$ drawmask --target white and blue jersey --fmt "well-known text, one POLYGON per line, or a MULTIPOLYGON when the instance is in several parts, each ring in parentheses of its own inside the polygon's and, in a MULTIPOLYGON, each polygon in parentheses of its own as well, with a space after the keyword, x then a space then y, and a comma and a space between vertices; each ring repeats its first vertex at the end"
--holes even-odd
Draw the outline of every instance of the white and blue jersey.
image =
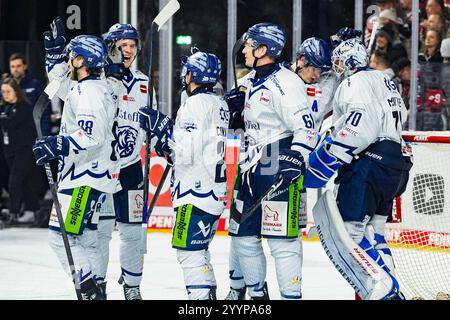
POLYGON ((124 76, 122 80, 122 85, 119 92, 116 93, 118 97, 118 112, 117 121, 118 125, 115 129, 115 134, 117 141, 116 149, 121 163, 121 167, 124 168, 141 161, 141 149, 146 137, 145 133, 139 126, 139 108, 147 106, 148 92, 148 77, 141 72, 137 70, 126 69, 124 76))
POLYGON ((240 82, 246 89, 245 107, 243 113, 245 124, 245 145, 241 150, 239 160, 241 172, 245 172, 255 165, 262 157, 263 148, 270 144, 288 137, 293 137, 291 149, 299 151, 306 160, 317 143, 317 133, 314 118, 307 100, 305 83, 293 72, 280 65, 276 65, 271 73, 255 80, 256 71, 254 70, 241 79, 240 82))
POLYGON ((74 188, 87 185, 100 191, 109 193, 116 191, 119 168, 116 153, 113 147, 115 140, 112 129, 116 111, 116 104, 113 98, 113 94, 107 82, 96 76, 89 76, 81 81, 71 88, 66 98, 61 121, 60 134, 69 139, 70 145, 70 151, 68 156, 59 159, 59 175, 58 182, 60 190, 74 188))
POLYGON ((394 197, 401 195, 404 191, 409 177, 408 172, 412 165, 410 160, 403 151, 402 144, 403 140, 401 135, 402 125, 407 116, 407 111, 403 101, 394 83, 383 73, 376 70, 364 69, 343 80, 336 92, 333 116, 336 129, 333 134, 333 141, 328 150, 335 156, 344 162, 334 182, 338 185, 336 199, 340 213, 344 221, 363 221, 367 216, 372 217, 376 215, 387 216, 391 214, 394 197))
POLYGON ((333 138, 333 143, 330 148, 330 152, 344 162, 350 163, 352 159, 373 144, 382 141, 390 141, 401 144, 403 140, 401 135, 402 125, 407 117, 407 109, 394 83, 382 72, 370 69, 366 69, 358 72, 344 80, 337 89, 334 100, 333 123, 336 123, 333 138))
POLYGON ((213 215, 220 215, 225 208, 227 194, 225 154, 227 131, 229 119, 228 107, 223 98, 202 88, 200 91, 187 98, 178 111, 172 137, 174 143, 170 142, 174 164, 172 179, 172 199, 174 209, 187 204, 191 204, 200 209, 213 215))
POLYGON ((305 84, 306 88, 307 98, 308 104, 310 107, 311 114, 314 118, 316 129, 320 130, 321 126, 326 115, 333 110, 333 100, 334 94, 339 84, 337 77, 330 73, 326 73, 320 77, 317 83, 311 84, 305 84))

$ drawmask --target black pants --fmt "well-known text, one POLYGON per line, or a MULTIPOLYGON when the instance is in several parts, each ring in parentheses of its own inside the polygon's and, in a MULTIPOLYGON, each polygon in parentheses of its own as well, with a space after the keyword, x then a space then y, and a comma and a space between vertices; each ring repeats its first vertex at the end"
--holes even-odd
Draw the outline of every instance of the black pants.
POLYGON ((4 189, 7 191, 8 191, 8 183, 9 171, 8 166, 5 159, 4 155, 3 150, 0 145, 0 196, 3 188, 4 189))
POLYGON ((35 164, 35 159, 30 146, 30 148, 25 148, 14 154, 5 156, 10 171, 9 178, 10 210, 11 213, 16 214, 20 213, 22 201, 25 205, 25 210, 36 211, 39 209, 39 201, 42 195, 43 169, 35 164))

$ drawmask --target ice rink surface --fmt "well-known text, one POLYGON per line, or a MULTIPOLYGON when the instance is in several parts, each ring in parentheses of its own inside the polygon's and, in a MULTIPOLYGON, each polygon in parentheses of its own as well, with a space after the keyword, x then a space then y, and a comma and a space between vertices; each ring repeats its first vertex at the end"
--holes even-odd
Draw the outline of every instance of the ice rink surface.
MULTIPOLYGON (((76 299, 74 287, 69 278, 63 271, 53 252, 47 242, 47 229, 23 228, 0 229, 0 300, 67 300, 76 299)), ((150 232, 148 236, 148 252, 145 257, 144 273, 141 288, 142 295, 145 300, 183 300, 188 298, 184 286, 182 272, 175 255, 175 250, 171 248, 171 234, 150 232)), ((318 241, 303 241, 304 254, 302 291, 304 300, 354 300, 354 292, 332 265, 318 241)), ((229 236, 217 235, 210 246, 212 260, 218 285, 217 294, 217 299, 223 299, 229 291, 228 268, 229 236)), ((110 262, 107 276, 108 280, 107 291, 109 300, 123 300, 123 293, 122 288, 117 281, 120 275, 119 254, 119 241, 118 232, 114 231, 110 251, 110 262)), ((268 249, 267 243, 263 241, 267 259, 267 280, 271 299, 276 300, 280 299, 276 279, 273 260, 268 249)))

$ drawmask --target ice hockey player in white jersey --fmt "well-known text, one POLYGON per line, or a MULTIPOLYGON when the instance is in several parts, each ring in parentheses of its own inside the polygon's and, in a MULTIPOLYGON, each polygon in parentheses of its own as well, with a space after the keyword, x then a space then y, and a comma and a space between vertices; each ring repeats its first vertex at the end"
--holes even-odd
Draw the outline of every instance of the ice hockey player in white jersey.
MULTIPOLYGON (((83 300, 103 299, 103 295, 94 280, 92 257, 95 251, 97 217, 95 213, 96 204, 103 193, 112 193, 116 192, 119 166, 113 145, 115 140, 112 129, 112 125, 116 114, 116 105, 108 83, 100 77, 107 55, 107 48, 102 39, 95 36, 81 35, 73 38, 63 51, 65 40, 61 34, 55 39, 49 31, 44 34, 45 40, 47 66, 62 62, 67 55, 71 78, 75 83, 67 95, 61 121, 60 135, 56 136, 47 136, 37 141, 33 147, 33 151, 39 166, 55 158, 59 159, 58 178, 58 197, 65 220, 65 229, 68 236, 83 300)), ((49 242, 66 272, 70 273, 57 216, 53 208, 49 224, 49 242)), ((61 27, 61 21, 57 24, 61 27)))
POLYGON ((292 70, 305 82, 307 99, 313 116, 315 121, 315 127, 319 130, 324 119, 332 110, 332 100, 335 91, 339 83, 338 79, 331 73, 331 50, 327 42, 319 38, 313 37, 307 39, 301 43, 296 53, 296 60, 291 66, 292 70))
POLYGON ((226 139, 229 117, 227 105, 224 100, 213 92, 213 87, 218 80, 221 70, 221 63, 216 55, 199 51, 188 57, 183 57, 181 78, 188 97, 178 110, 174 126, 171 119, 160 112, 146 107, 141 110, 141 126, 159 139, 159 144, 155 147, 158 154, 167 156, 173 164, 171 189, 173 206, 176 214, 176 220, 173 230, 172 245, 177 251, 177 258, 183 271, 186 288, 189 300, 216 300, 216 282, 208 248, 216 232, 220 216, 225 209, 227 196, 225 155, 226 139))
MULTIPOLYGON (((328 45, 324 40, 317 38, 309 38, 300 45, 296 53, 296 61, 291 65, 286 65, 296 73, 305 84, 305 89, 304 96, 306 93, 307 104, 310 108, 311 115, 313 115, 316 126, 320 126, 323 118, 331 109, 330 101, 333 91, 336 87, 337 81, 328 76, 323 80, 322 74, 327 71, 331 70, 331 51, 328 45), (322 83, 326 81, 326 88, 322 89, 317 83, 318 79, 322 79, 322 83)), ((242 300, 245 296, 246 289, 236 250, 230 250, 230 257, 229 261, 230 273, 230 291, 226 298, 228 300, 242 300)), ((306 227, 306 189, 300 190, 300 204, 299 229, 306 227), (304 212, 301 212, 302 208, 304 212)), ((238 83, 243 83, 241 78, 238 83)))
POLYGON ((98 243, 98 273, 95 278, 106 293, 106 276, 109 257, 109 244, 116 220, 118 226, 120 241, 120 256, 121 276, 118 283, 123 283, 124 296, 126 300, 141 300, 140 285, 143 273, 144 256, 141 251, 141 234, 143 196, 143 174, 141 162, 141 151, 146 135, 139 125, 139 108, 146 106, 148 98, 148 77, 138 70, 133 70, 131 66, 140 51, 140 39, 137 30, 130 24, 117 23, 111 26, 104 38, 109 50, 109 58, 105 70, 105 76, 109 79, 113 77, 119 80, 121 84, 116 91, 118 102, 118 115, 114 133, 117 141, 116 149, 121 167, 119 178, 121 190, 112 195, 107 195, 106 201, 102 205, 98 228, 99 232, 98 243))
POLYGON ((406 118, 407 111, 394 83, 381 72, 367 68, 368 60, 367 51, 358 38, 341 42, 334 50, 332 55, 333 71, 343 79, 336 92, 334 102, 333 119, 335 130, 309 157, 309 166, 305 174, 303 185, 310 188, 322 188, 335 172, 339 172, 335 181, 337 187, 336 199, 331 201, 327 192, 319 199, 318 204, 323 203, 325 207, 318 205, 313 210, 321 241, 336 267, 363 299, 402 299, 391 254, 384 237, 384 228, 387 218, 392 212, 393 199, 404 192, 412 163, 404 153, 401 134, 402 124, 406 118), (358 256, 363 258, 363 263, 357 263, 350 252, 359 252, 358 256))
MULTIPOLYGON (((285 44, 285 33, 279 26, 269 23, 259 23, 249 28, 241 39, 246 66, 254 69, 242 79, 240 88, 235 88, 225 96, 234 121, 242 115, 245 130, 244 141, 239 158, 239 168, 234 189, 233 202, 231 207, 229 233, 232 237, 231 242, 230 255, 238 258, 243 280, 251 299, 269 299, 266 281, 266 259, 263 251, 261 237, 267 238, 271 253, 275 260, 276 270, 281 299, 301 299, 301 280, 302 251, 301 247, 298 216, 302 175, 304 171, 304 161, 315 146, 317 137, 314 120, 307 102, 305 84, 295 73, 276 62, 285 44), (269 201, 264 201, 258 209, 248 219, 241 223, 241 218, 261 195, 276 181, 282 177, 278 195, 269 201)), ((234 278, 234 270, 230 269, 230 278, 234 278)))

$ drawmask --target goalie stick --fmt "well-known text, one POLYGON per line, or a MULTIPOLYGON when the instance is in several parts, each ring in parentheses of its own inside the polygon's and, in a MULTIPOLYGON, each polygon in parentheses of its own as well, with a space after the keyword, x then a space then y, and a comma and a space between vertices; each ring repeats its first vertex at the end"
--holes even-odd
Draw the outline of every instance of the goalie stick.
MULTIPOLYGON (((78 300, 82 300, 81 290, 76 271, 72 254, 69 243, 68 237, 65 228, 64 221, 59 201, 57 195, 57 186, 53 178, 49 162, 44 164, 45 170, 55 208, 66 253, 72 277, 75 287, 76 294, 78 300)), ((61 82, 56 79, 50 82, 38 99, 33 110, 33 118, 34 120, 38 138, 42 138, 41 119, 44 112, 51 99, 53 98, 59 89, 61 82)), ((63 77, 67 76, 67 73, 66 73, 63 77)))
MULTIPOLYGON (((150 30, 147 32, 146 39, 148 39, 147 43, 149 43, 149 57, 148 88, 149 92, 147 104, 151 108, 153 101, 153 91, 154 87, 153 82, 153 65, 152 61, 153 55, 152 56, 153 46, 153 35, 155 28, 159 31, 164 24, 179 10, 180 6, 177 0, 171 0, 157 15, 152 22, 150 30)), ((150 156, 151 142, 151 136, 148 132, 146 136, 145 151, 144 182, 144 195, 143 193, 144 205, 142 219, 142 243, 141 252, 145 254, 147 251, 147 227, 149 215, 150 212, 148 206, 149 182, 150 156)))

